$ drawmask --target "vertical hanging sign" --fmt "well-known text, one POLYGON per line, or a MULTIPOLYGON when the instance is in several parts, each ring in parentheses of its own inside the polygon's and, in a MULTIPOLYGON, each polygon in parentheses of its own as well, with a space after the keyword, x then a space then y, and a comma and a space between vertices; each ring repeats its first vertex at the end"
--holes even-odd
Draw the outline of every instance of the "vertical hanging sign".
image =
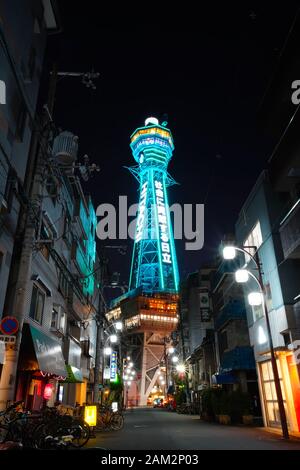
POLYGON ((163 186, 161 182, 156 180, 155 183, 155 191, 157 211, 158 218, 159 232, 160 242, 161 244, 162 262, 170 264, 172 263, 170 245, 170 241, 168 232, 167 217, 165 201, 165 194, 164 196, 163 186))
POLYGON ((110 360, 110 381, 113 382, 117 380, 117 353, 118 352, 114 351, 111 353, 110 360))
POLYGON ((147 194, 147 190, 148 182, 146 182, 142 185, 141 192, 139 206, 139 213, 137 219, 136 228, 136 232, 135 241, 136 243, 140 241, 143 237, 143 233, 145 214, 146 206, 147 194))

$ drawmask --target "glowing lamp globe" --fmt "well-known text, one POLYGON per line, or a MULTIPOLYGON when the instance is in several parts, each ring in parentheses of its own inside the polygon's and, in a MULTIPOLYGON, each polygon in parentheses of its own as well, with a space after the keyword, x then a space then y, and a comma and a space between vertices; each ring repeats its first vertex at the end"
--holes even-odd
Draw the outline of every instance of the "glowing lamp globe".
POLYGON ((262 293, 258 292, 252 292, 248 294, 248 301, 249 305, 254 306, 258 306, 262 305, 263 301, 263 297, 262 293))
POLYGON ((116 334, 115 336, 114 334, 109 337, 111 338, 109 338, 111 343, 117 343, 118 339, 116 334))
POLYGON ((237 283, 246 283, 249 279, 249 274, 247 270, 245 269, 240 269, 235 272, 235 279, 237 283))
POLYGON ((113 350, 109 347, 105 347, 107 348, 104 348, 104 355, 109 356, 107 355, 111 355, 112 351, 113 350))
POLYGON ((177 372, 182 373, 186 372, 185 371, 185 365, 183 364, 178 364, 176 367, 177 372))
POLYGON ((225 246, 223 249, 223 258, 226 260, 230 260, 234 259, 236 255, 236 251, 235 247, 231 246, 225 246))

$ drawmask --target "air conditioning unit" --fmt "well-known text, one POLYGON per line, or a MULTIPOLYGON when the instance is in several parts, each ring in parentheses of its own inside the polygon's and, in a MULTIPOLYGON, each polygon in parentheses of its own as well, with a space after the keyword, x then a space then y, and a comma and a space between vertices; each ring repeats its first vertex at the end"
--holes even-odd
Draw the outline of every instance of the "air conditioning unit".
POLYGON ((52 153, 55 158, 59 164, 65 167, 69 167, 73 165, 77 158, 78 148, 78 137, 72 133, 67 131, 62 131, 54 140, 52 153))

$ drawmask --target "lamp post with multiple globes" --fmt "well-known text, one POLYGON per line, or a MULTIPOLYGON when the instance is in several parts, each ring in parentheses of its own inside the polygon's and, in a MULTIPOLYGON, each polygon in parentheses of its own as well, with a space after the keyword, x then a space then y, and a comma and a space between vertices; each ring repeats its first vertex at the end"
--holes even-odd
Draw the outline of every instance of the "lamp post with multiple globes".
POLYGON ((259 288, 259 291, 253 291, 248 294, 248 301, 250 306, 257 306, 261 305, 263 306, 270 349, 271 361, 272 368, 277 399, 280 418, 283 438, 285 439, 289 439, 289 434, 286 415, 278 370, 277 362, 273 344, 268 308, 267 309, 265 288, 262 277, 261 265, 256 246, 247 246, 239 247, 230 245, 223 248, 223 258, 226 260, 233 260, 236 256, 237 252, 241 252, 251 259, 254 263, 258 274, 258 278, 246 268, 248 263, 247 263, 240 269, 235 272, 235 280, 239 283, 246 283, 251 277, 255 281, 259 288), (254 257, 249 250, 254 250, 254 257))

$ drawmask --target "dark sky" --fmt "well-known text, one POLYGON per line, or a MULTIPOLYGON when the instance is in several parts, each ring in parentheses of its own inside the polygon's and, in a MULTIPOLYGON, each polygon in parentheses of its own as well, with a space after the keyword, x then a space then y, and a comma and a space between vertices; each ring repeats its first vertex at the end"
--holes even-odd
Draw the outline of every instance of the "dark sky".
MULTIPOLYGON (((63 33, 50 39, 48 61, 57 60, 59 71, 87 71, 93 68, 100 73, 96 92, 86 88, 75 78, 64 78, 58 83, 55 112, 56 125, 73 132, 79 136, 80 155, 88 154, 91 160, 101 166, 101 172, 84 186, 85 191, 91 193, 95 207, 104 202, 116 204, 120 195, 128 195, 129 203, 137 202, 137 183, 129 172, 122 167, 135 164, 129 146, 129 137, 136 127, 143 125, 145 118, 151 115, 159 117, 166 112, 175 143, 175 153, 168 170, 181 185, 170 188, 169 195, 170 202, 201 204, 205 201, 205 243, 203 251, 186 252, 182 242, 176 242, 181 278, 215 257, 221 237, 227 232, 232 232, 241 206, 270 154, 272 143, 261 136, 256 125, 256 119, 267 84, 275 69, 281 49, 298 7, 298 2, 243 2, 238 6, 228 2, 213 3, 210 7, 204 7, 205 2, 196 3, 202 7, 197 11, 186 3, 183 9, 161 8, 165 3, 153 2, 145 3, 143 10, 128 2, 128 12, 121 12, 114 3, 110 10, 95 7, 103 2, 88 1, 80 2, 58 1, 63 25, 63 33)), ((121 272, 124 282, 128 279, 133 242, 128 241, 128 254, 122 257, 110 250, 111 268, 121 272)))

